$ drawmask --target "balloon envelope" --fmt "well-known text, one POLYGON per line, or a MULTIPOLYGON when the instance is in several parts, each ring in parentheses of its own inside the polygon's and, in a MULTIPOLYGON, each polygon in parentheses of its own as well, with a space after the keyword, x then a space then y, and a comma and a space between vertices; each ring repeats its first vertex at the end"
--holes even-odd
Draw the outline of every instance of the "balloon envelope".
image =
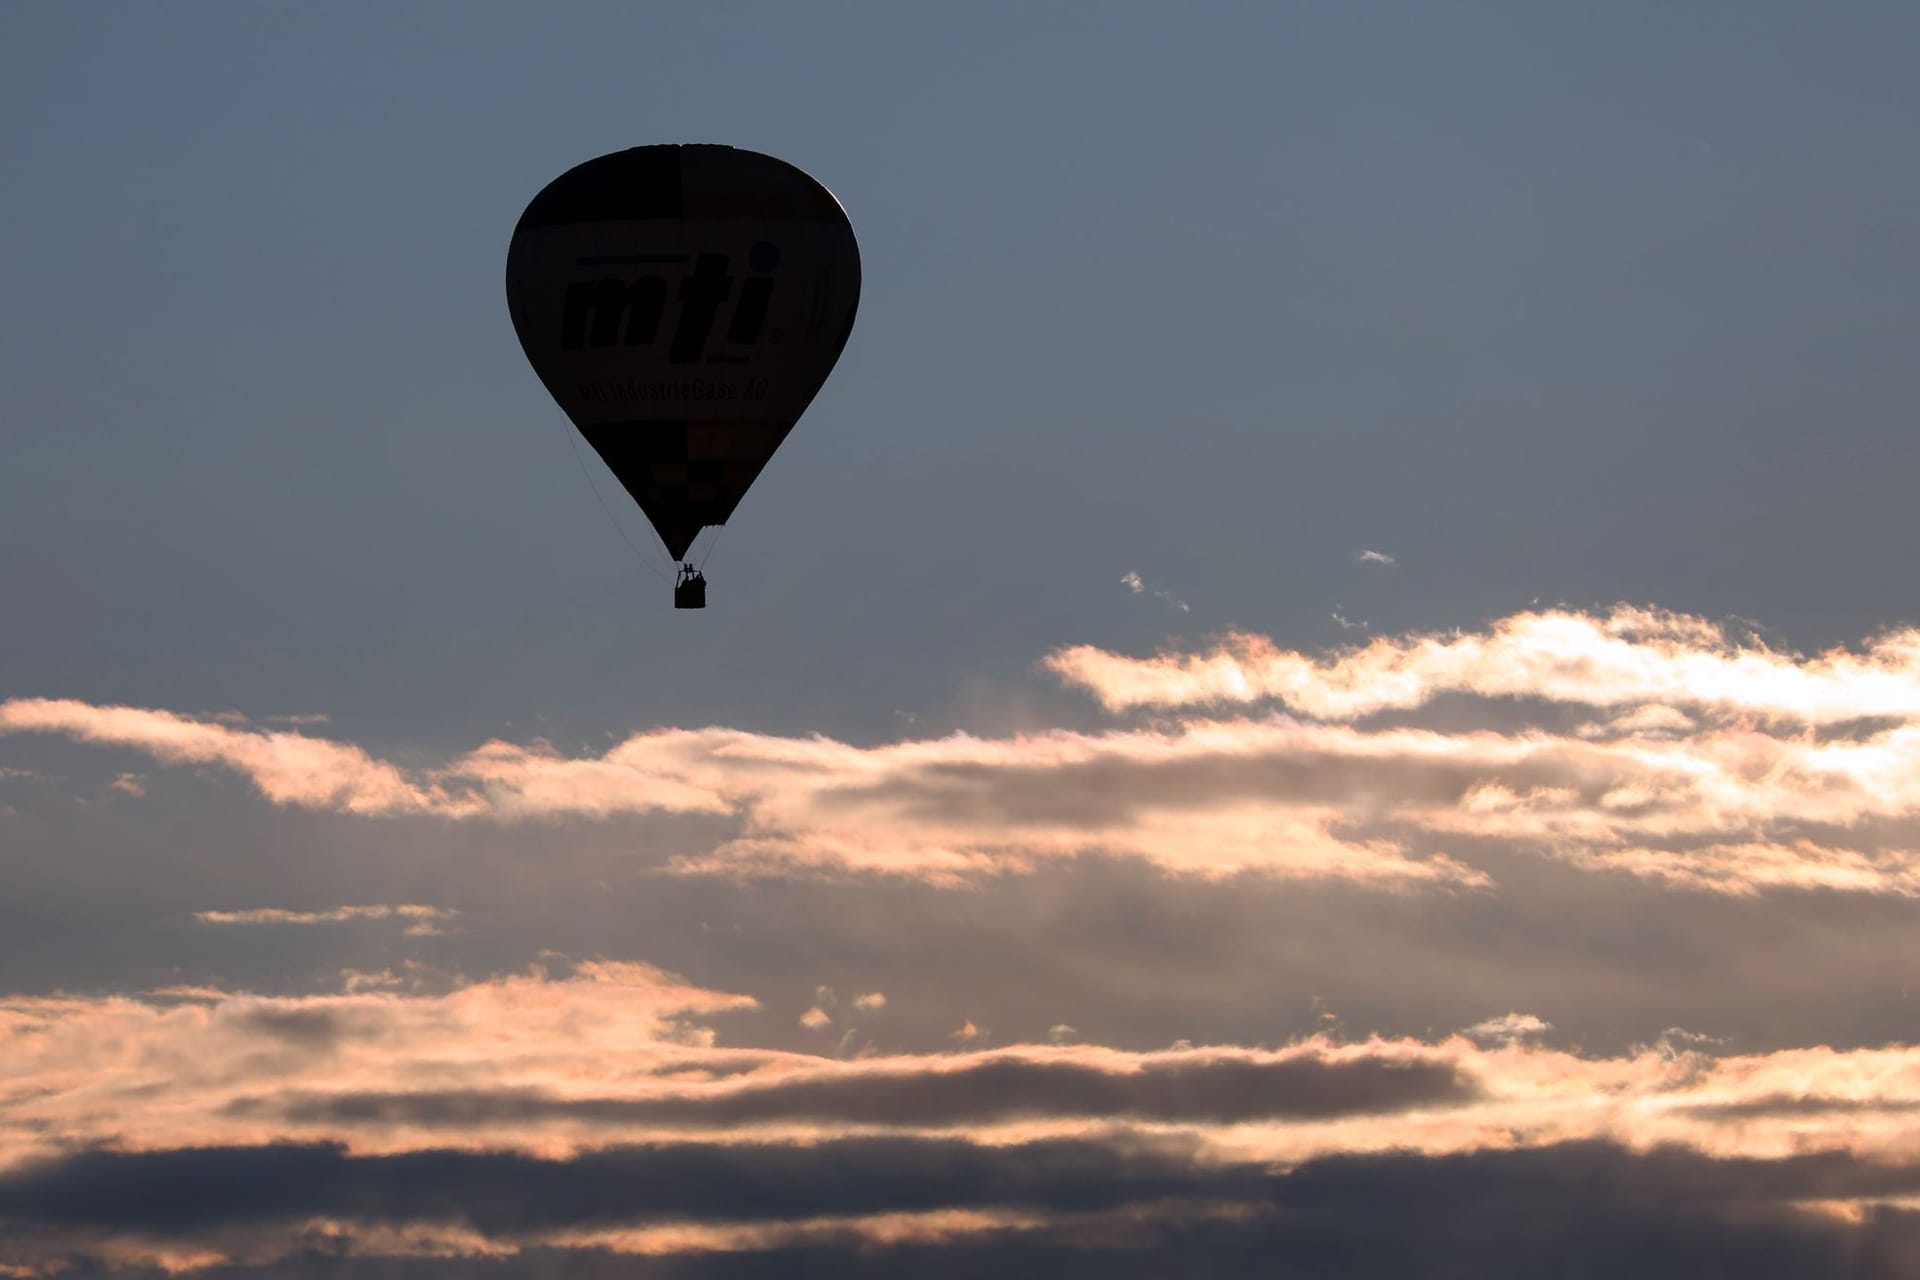
POLYGON ((638 147, 593 159, 563 174, 535 196, 518 222, 509 248, 506 285, 512 319, 525 353, 544 385, 643 510, 675 559, 682 559, 701 527, 723 524, 822 385, 850 334, 858 301, 861 265, 850 222, 832 194, 800 169, 766 155, 721 145, 638 147))

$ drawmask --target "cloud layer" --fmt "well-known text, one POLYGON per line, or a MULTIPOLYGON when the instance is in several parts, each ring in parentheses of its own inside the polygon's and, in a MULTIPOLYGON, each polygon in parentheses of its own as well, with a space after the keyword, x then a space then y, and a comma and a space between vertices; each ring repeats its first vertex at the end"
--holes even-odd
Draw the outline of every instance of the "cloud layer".
POLYGON ((1073 646, 1048 657, 1046 665, 1069 684, 1084 688, 1111 710, 1270 702, 1319 720, 1350 721, 1385 712, 1419 708, 1448 693, 1487 698, 1525 698, 1604 709, 1650 705, 1819 726, 1871 718, 1920 716, 1920 630, 1905 627, 1876 637, 1858 651, 1835 651, 1810 658, 1777 649, 1706 618, 1622 605, 1603 615, 1552 610, 1516 614, 1479 632, 1380 639, 1325 659, 1279 648, 1266 638, 1237 632, 1206 652, 1133 659, 1089 646, 1073 646))
MULTIPOLYGON (((1310 1038, 1274 1049, 1201 1045, 1146 1053, 1056 1044, 844 1059, 719 1044, 714 1023, 753 1004, 746 996, 702 990, 646 965, 593 962, 561 974, 536 973, 447 986, 275 999, 206 991, 147 996, 14 998, 0 1006, 0 1261, 26 1275, 85 1263, 192 1267, 293 1258, 325 1240, 333 1254, 504 1258, 555 1248, 682 1256, 940 1242, 1037 1248, 1098 1234, 1109 1248, 1174 1231, 1285 1230, 1272 1217, 1347 1194, 1394 1215, 1397 1191, 1444 1200, 1489 1177, 1528 1201, 1528 1179, 1617 1181, 1608 1194, 1650 1213, 1667 1193, 1688 1197, 1688 1230, 1711 1227, 1723 1212, 1859 1225, 1920 1196, 1920 1048, 1713 1056, 1679 1034, 1625 1056, 1597 1058, 1522 1042, 1542 1022, 1513 1013, 1440 1041, 1310 1038)), ((1544 1198, 1534 1209, 1565 1214, 1592 1203, 1544 1198)))
MULTIPOLYGON (((1518 614, 1472 634, 1397 637, 1315 656, 1245 636, 1150 658, 1066 648, 1044 667, 1116 717, 1103 727, 849 743, 721 728, 647 730, 594 754, 497 740, 437 763, 404 764, 305 726, 34 698, 0 703, 0 728, 26 752, 45 734, 144 758, 136 787, 117 757, 62 810, 58 777, 24 756, 29 813, 0 818, 59 847, 81 817, 146 849, 147 815, 179 803, 178 771, 239 778, 269 804, 218 787, 195 796, 227 816, 198 829, 244 850, 203 863, 148 937, 246 965, 291 954, 330 975, 320 990, 290 961, 273 995, 161 962, 144 988, 0 997, 0 1270, 249 1268, 287 1274, 466 1266, 512 1276, 649 1266, 664 1274, 1158 1274, 1169 1253, 1210 1270, 1405 1275, 1437 1251, 1480 1274, 1692 1274, 1700 1257, 1749 1275, 1908 1275, 1920 1262, 1920 1050, 1907 1043, 1900 929, 1920 894, 1920 640, 1897 632, 1853 650, 1805 658, 1702 619, 1627 610, 1518 614), (1712 1031, 1626 1032, 1586 1049, 1601 1009, 1647 1009, 1646 988, 1711 964, 1672 1019, 1712 1031), (1825 1021, 1731 1008, 1725 981, 1772 973, 1771 986, 1837 1011, 1825 1021), (670 954, 688 978, 634 959, 570 962, 546 950, 592 924, 624 954, 670 954), (478 943, 547 909, 504 968, 478 943), (1391 1035, 1344 1023, 1365 1008, 1394 1010, 1391 1035), (1850 1019, 1892 1031, 1818 1044, 1850 1019)), ((63 884, 29 853, 8 863, 28 893, 63 884)))
POLYGON ((489 742, 436 768, 406 769, 344 742, 139 709, 33 698, 0 703, 0 733, 50 733, 140 752, 163 764, 215 766, 241 774, 273 803, 374 818, 405 816, 503 823, 704 814, 729 828, 705 853, 678 859, 680 871, 895 875, 948 884, 1029 870, 1045 858, 1138 857, 1176 875, 1339 879, 1389 890, 1479 891, 1498 887, 1471 851, 1493 845, 1694 891, 1820 890, 1916 896, 1920 882, 1920 632, 1891 632, 1856 650, 1806 657, 1777 650, 1703 619, 1624 607, 1605 615, 1527 612, 1473 634, 1387 638, 1320 658, 1239 634, 1206 651, 1135 659, 1081 646, 1050 655, 1046 668, 1116 712, 1152 708, 1159 719, 1098 732, 1054 731, 1003 739, 963 735, 869 746, 716 728, 636 733, 599 756, 569 757, 542 743, 489 742), (1480 706, 1478 722, 1462 727, 1455 702, 1480 706))

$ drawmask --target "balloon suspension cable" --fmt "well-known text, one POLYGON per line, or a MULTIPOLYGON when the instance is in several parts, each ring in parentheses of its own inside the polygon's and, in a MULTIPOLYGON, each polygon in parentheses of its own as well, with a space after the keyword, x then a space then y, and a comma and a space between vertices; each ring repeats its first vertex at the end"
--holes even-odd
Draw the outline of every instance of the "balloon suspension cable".
POLYGON ((715 530, 706 550, 702 554, 697 567, 698 571, 704 573, 705 564, 714 552, 724 532, 725 525, 710 526, 715 530))
POLYGON ((561 432, 566 436, 582 476, 604 514, 643 566, 658 579, 671 585, 671 580, 659 567, 654 558, 648 555, 631 537, 610 509, 592 476, 580 451, 577 433, 562 425, 561 432))

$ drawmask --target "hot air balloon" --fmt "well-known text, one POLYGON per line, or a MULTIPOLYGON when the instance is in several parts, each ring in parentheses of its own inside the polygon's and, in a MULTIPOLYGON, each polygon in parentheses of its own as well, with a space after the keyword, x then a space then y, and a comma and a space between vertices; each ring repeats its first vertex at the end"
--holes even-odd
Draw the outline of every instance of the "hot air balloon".
POLYGON ((802 170, 765 154, 712 144, 635 147, 587 161, 555 179, 530 202, 515 228, 508 253, 506 287, 512 320, 526 356, 546 388, 640 507, 681 569, 675 588, 675 607, 704 608, 705 579, 686 557, 700 529, 724 523, 824 383, 850 334, 858 302, 861 263, 851 225, 834 195, 802 170))

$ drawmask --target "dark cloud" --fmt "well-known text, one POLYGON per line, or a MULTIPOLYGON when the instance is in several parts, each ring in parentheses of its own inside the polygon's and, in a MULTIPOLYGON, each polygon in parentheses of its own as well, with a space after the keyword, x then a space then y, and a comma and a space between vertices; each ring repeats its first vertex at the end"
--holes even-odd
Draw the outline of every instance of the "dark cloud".
POLYGON ((1021 1059, 989 1060, 955 1070, 867 1071, 830 1078, 792 1078, 716 1094, 646 1099, 562 1099, 531 1091, 399 1093, 360 1093, 237 1104, 241 1114, 275 1111, 295 1123, 450 1128, 559 1120, 696 1127, 806 1122, 941 1127, 1005 1121, 1022 1117, 1098 1117, 1141 1121, 1230 1123, 1275 1118, 1314 1118, 1466 1103, 1479 1092, 1454 1064, 1437 1056, 1427 1060, 1364 1059, 1338 1062, 1306 1057, 1267 1061, 1242 1057, 1150 1061, 1136 1070, 1113 1070, 1091 1063, 1021 1059))
POLYGON ((1055 1211, 1091 1210, 1205 1190, 1214 1195, 1256 1192, 1264 1179, 1256 1172, 1196 1174, 1186 1141, 1054 1141, 991 1149, 959 1140, 847 1139, 814 1145, 698 1143, 613 1149, 559 1161, 512 1154, 435 1151, 357 1158, 335 1143, 130 1153, 93 1151, 0 1176, 0 1222, 184 1237, 216 1227, 293 1221, 318 1216, 388 1224, 459 1223, 505 1239, 541 1231, 674 1219, 737 1222, 987 1206, 1016 1206, 1055 1211))
MULTIPOLYGON (((321 1213, 356 1224, 460 1223, 527 1250, 506 1262, 461 1261, 462 1273, 503 1277, 634 1275, 709 1280, 804 1276, 1015 1275, 1141 1277, 1177 1274, 1387 1277, 1446 1274, 1510 1280, 1547 1274, 1574 1279, 1849 1276, 1869 1280, 1910 1275, 1920 1256, 1920 1219, 1869 1204, 1851 1219, 1801 1208, 1809 1201, 1909 1194, 1920 1187, 1920 1170, 1820 1155, 1778 1160, 1718 1160, 1674 1149, 1637 1154, 1599 1143, 1429 1159, 1404 1155, 1330 1158, 1285 1173, 1198 1165, 1182 1150, 1073 1141, 984 1150, 953 1143, 885 1141, 778 1147, 623 1150, 565 1162, 476 1154, 353 1159, 336 1148, 296 1147, 77 1157, 0 1181, 1 1243, 69 1227, 185 1239, 217 1227, 263 1230, 321 1213), (944 1206, 1015 1206, 1044 1211, 1028 1227, 991 1227, 934 1244, 881 1245, 848 1229, 809 1236, 803 1246, 655 1258, 539 1247, 541 1230, 663 1219, 758 1222, 944 1206)), ((410 1277, 444 1273, 445 1261, 329 1257, 297 1246, 269 1271, 223 1267, 215 1275, 410 1277)))
POLYGON ((316 1052, 326 1052, 335 1048, 348 1031, 344 1018, 336 1012, 323 1009, 284 1009, 262 1008, 249 1011, 239 1016, 241 1022, 295 1048, 316 1052))
POLYGON ((1514 788, 1565 788, 1591 803, 1626 778, 1626 772, 1598 752, 1574 743, 1496 768, 1483 761, 1449 759, 1412 751, 1344 756, 1305 745, 1260 752, 1199 752, 1149 760, 1112 751, 1077 763, 1034 765, 946 762, 928 765, 872 785, 825 791, 822 797, 853 802, 880 800, 896 803, 914 817, 945 822, 1065 824, 1095 829, 1132 820, 1149 808, 1201 808, 1246 800, 1341 806, 1344 815, 1356 822, 1388 809, 1455 805, 1476 786, 1496 780, 1514 788))
POLYGON ((1761 1119, 1784 1116, 1863 1115, 1898 1115, 1920 1111, 1920 1101, 1900 1098, 1851 1098, 1816 1094, 1812 1095, 1778 1095, 1735 1102, 1693 1105, 1684 1108, 1685 1114, 1711 1119, 1761 1119))

